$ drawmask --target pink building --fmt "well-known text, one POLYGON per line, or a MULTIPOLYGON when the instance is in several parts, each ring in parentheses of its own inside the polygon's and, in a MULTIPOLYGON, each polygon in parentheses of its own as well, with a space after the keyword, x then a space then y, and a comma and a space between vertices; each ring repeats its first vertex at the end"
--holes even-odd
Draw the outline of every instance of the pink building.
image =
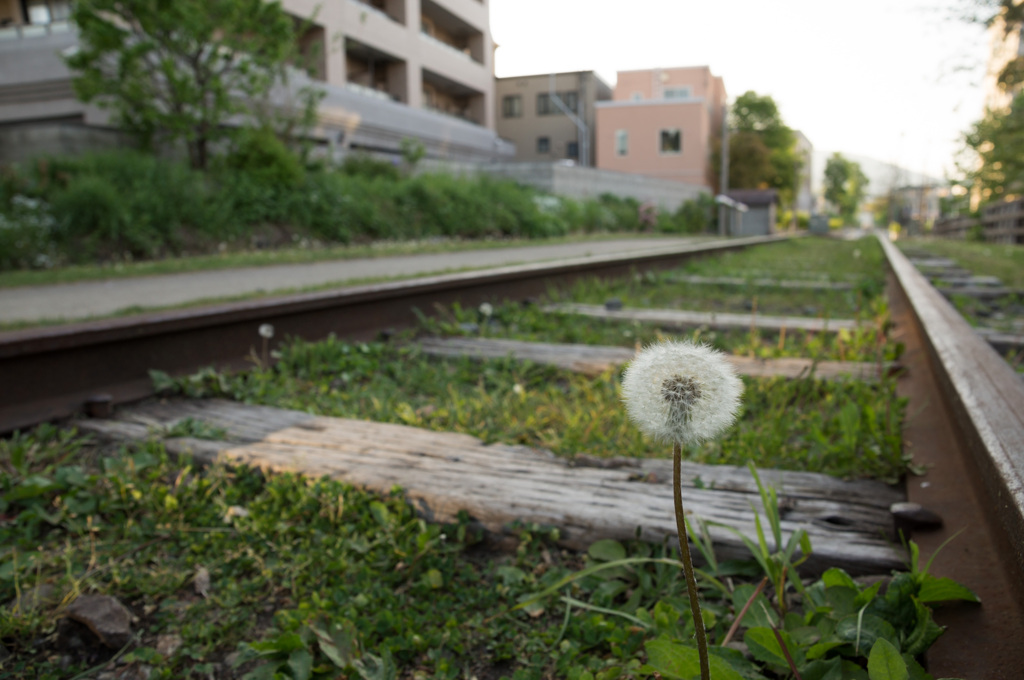
POLYGON ((619 71, 612 101, 596 103, 596 163, 598 168, 673 180, 707 187, 709 191, 717 186, 717 178, 712 175, 711 156, 715 140, 720 138, 726 95, 723 79, 712 74, 709 66, 619 71))

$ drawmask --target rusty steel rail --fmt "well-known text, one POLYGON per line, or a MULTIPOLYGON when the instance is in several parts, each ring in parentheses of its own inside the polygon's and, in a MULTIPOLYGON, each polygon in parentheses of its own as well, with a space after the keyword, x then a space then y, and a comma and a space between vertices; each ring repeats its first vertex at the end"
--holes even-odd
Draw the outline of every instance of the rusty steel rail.
POLYGON ((1006 361, 977 333, 896 247, 883 237, 881 241, 889 263, 889 297, 897 338, 907 346, 902 362, 908 371, 896 389, 909 400, 903 439, 925 474, 906 479, 907 498, 938 514, 944 522, 940 529, 913 535, 925 559, 937 553, 931 573, 951 578, 970 586, 981 597, 982 605, 938 609, 937 621, 951 628, 927 653, 933 675, 995 680, 1020 678, 1024 662, 1024 649, 1017 643, 1024 635, 1024 383, 1006 361))
POLYGON ((258 327, 266 322, 275 326, 275 343, 289 336, 317 340, 333 333, 343 338, 370 339, 384 330, 406 328, 416 323, 416 309, 429 315, 436 304, 477 304, 485 300, 520 299, 541 295, 553 285, 561 285, 584 276, 625 276, 635 269, 670 269, 691 258, 785 240, 784 236, 768 236, 631 252, 624 255, 580 258, 454 274, 249 301, 4 333, 0 333, 0 433, 80 413, 90 403, 124 403, 153 395, 150 368, 177 375, 193 372, 203 367, 238 368, 246 366, 253 350, 262 351, 258 327))

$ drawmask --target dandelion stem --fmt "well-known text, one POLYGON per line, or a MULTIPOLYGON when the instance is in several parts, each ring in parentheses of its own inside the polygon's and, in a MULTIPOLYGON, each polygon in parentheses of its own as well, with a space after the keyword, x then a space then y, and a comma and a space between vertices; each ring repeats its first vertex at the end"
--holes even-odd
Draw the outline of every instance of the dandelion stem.
POLYGON ((697 587, 691 557, 682 501, 681 482, 681 458, 682 448, 680 442, 675 442, 673 452, 673 484, 675 513, 678 539, 688 592, 692 617, 694 622, 701 676, 701 680, 710 680, 710 674, 707 641, 706 635, 698 599, 697 587))

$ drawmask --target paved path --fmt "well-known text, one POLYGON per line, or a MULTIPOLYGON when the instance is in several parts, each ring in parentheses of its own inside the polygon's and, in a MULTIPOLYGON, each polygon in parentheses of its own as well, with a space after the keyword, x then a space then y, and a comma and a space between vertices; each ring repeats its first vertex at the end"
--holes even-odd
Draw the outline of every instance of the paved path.
POLYGON ((611 254, 685 244, 694 240, 680 238, 628 239, 478 250, 456 252, 360 259, 199 272, 63 284, 0 289, 0 322, 36 321, 46 319, 80 319, 111 314, 131 307, 152 308, 180 305, 200 300, 239 296, 252 293, 283 291, 335 283, 339 284, 374 277, 419 275, 471 268, 485 268, 529 262, 611 254))

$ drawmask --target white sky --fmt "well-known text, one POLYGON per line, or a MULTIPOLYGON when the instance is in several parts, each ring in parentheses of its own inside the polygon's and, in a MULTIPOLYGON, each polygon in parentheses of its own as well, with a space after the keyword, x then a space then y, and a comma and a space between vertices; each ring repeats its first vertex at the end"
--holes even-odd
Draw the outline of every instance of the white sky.
POLYGON ((982 84, 989 43, 983 28, 956 20, 951 9, 967 0, 864 0, 839 2, 827 0, 490 0, 491 29, 496 44, 496 75, 500 77, 564 71, 594 70, 613 87, 618 70, 697 65, 709 65, 713 73, 723 77, 730 100, 748 90, 773 96, 787 125, 804 132, 816 150, 863 155, 937 177, 953 171, 961 134, 984 113, 982 84))

